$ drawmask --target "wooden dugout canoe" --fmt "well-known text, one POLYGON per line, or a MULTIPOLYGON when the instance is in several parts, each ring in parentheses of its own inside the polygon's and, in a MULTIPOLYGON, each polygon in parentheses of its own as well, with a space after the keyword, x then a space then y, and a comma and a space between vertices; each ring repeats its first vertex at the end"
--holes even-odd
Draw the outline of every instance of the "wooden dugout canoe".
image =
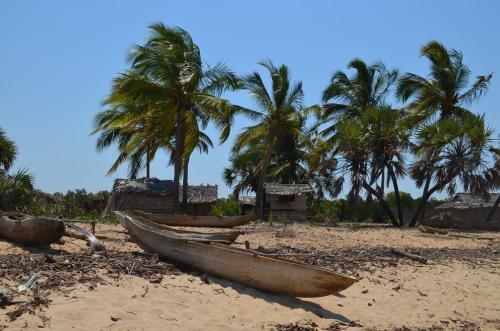
POLYGON ((205 239, 209 241, 217 241, 224 242, 229 244, 235 241, 240 234, 240 232, 238 231, 223 232, 203 233, 197 232, 178 229, 166 226, 147 219, 133 212, 131 213, 126 213, 131 217, 133 217, 142 223, 157 229, 177 233, 180 237, 188 239, 205 239))
POLYGON ((176 237, 175 235, 169 235, 167 231, 161 231, 145 224, 125 212, 115 211, 118 220, 129 232, 132 238, 142 247, 158 254, 168 259, 180 262, 193 267, 207 273, 237 282, 268 292, 298 297, 318 297, 332 294, 344 290, 354 283, 358 279, 335 273, 330 270, 284 259, 277 258, 253 251, 212 243, 204 243, 176 237))
POLYGON ((147 219, 155 222, 169 226, 178 226, 201 227, 210 227, 229 228, 246 224, 255 219, 254 215, 228 216, 196 216, 190 215, 168 214, 155 214, 137 210, 134 210, 134 213, 147 219))
POLYGON ((51 218, 26 215, 18 213, 6 213, 4 214, 0 214, 0 237, 10 240, 17 243, 34 246, 48 245, 58 241, 63 236, 65 229, 64 223, 60 220, 51 218))

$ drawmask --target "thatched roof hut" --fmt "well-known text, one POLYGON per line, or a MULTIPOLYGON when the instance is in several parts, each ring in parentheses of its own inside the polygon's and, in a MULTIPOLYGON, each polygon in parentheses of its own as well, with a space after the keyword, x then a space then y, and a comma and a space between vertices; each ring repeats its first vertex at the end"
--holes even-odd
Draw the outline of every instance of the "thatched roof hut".
MULTIPOLYGON (((174 194, 174 184, 172 180, 162 180, 155 178, 142 178, 138 179, 116 179, 113 188, 110 198, 106 207, 104 213, 108 213, 113 210, 119 210, 136 209, 156 213, 173 213, 175 204, 174 194)), ((187 213, 199 215, 207 215, 211 210, 212 206, 216 203, 218 186, 204 185, 192 186, 190 185, 188 189, 188 202, 187 213)), ((179 202, 182 200, 182 185, 178 197, 179 202)))
POLYGON ((252 214, 254 213, 255 205, 256 198, 253 196, 242 196, 241 198, 240 196, 238 201, 240 206, 242 216, 243 215, 247 215, 252 214))
POLYGON ((421 221, 422 224, 437 227, 448 228, 467 229, 500 230, 500 207, 496 208, 490 221, 484 222, 493 207, 495 202, 500 194, 490 194, 489 199, 485 199, 485 197, 480 195, 468 193, 459 193, 454 196, 452 200, 444 203, 434 208, 435 216, 421 221))
POLYGON ((312 188, 307 184, 287 184, 265 183, 264 189, 265 193, 265 206, 267 217, 271 216, 275 218, 287 219, 297 221, 301 221, 305 220, 309 217, 307 209, 307 195, 313 192, 312 188))

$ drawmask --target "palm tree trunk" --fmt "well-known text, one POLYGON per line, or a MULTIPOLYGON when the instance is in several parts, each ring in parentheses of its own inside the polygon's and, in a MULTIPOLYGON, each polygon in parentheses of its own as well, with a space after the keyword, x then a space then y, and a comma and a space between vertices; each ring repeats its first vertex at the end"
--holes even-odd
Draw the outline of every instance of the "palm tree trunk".
POLYGON ((428 190, 430 185, 431 179, 432 178, 428 178, 424 187, 421 200, 417 207, 417 208, 409 223, 409 227, 414 227, 419 219, 422 212, 425 208, 425 204, 427 203, 428 197, 428 190))
POLYGON ((189 161, 190 157, 186 155, 184 162, 183 177, 182 196, 182 208, 185 212, 187 210, 188 200, 188 191, 189 187, 188 182, 188 175, 189 161))
POLYGON ((150 154, 150 150, 149 146, 147 146, 146 153, 146 178, 150 178, 150 160, 151 162, 150 154))
POLYGON ((394 190, 397 208, 398 217, 400 226, 404 226, 404 216, 402 207, 401 203, 401 199, 398 185, 396 176, 392 167, 393 166, 389 166, 388 169, 390 178, 391 178, 394 190))
POLYGON ((269 165, 272 154, 272 148, 269 148, 265 156, 262 168, 259 174, 258 184, 257 188, 256 197, 256 215, 262 222, 263 220, 264 202, 264 198, 263 194, 264 190, 264 185, 267 169, 269 165))
POLYGON ((485 220, 485 222, 487 222, 491 221, 492 218, 500 203, 500 195, 499 195, 494 204, 491 210, 485 220))
POLYGON ((383 208, 387 213, 390 219, 392 224, 396 227, 400 225, 399 224, 396 219, 392 211, 387 203, 384 199, 385 198, 379 194, 381 193, 371 187, 366 181, 364 181, 363 186, 365 189, 379 199, 380 202, 383 208))
POLYGON ((183 120, 180 112, 178 109, 176 118, 175 141, 174 164, 174 209, 177 213, 180 209, 179 199, 180 193, 180 178, 182 159, 182 144, 183 146, 182 137, 182 128, 183 120))

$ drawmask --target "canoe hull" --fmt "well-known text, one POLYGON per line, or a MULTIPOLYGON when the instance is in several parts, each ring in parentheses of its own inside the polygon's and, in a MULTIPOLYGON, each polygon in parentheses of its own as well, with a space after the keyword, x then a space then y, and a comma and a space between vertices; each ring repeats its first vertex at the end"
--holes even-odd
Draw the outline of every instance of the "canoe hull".
POLYGON ((65 229, 64 223, 59 220, 50 218, 25 215, 19 219, 15 219, 8 216, 0 216, 0 238, 4 238, 14 242, 26 245, 39 246, 48 245, 58 241, 63 236, 65 229))
POLYGON ((203 233, 172 228, 167 226, 150 220, 134 213, 129 213, 129 215, 134 217, 143 223, 147 225, 155 228, 159 230, 167 231, 176 233, 181 237, 188 239, 203 239, 217 241, 225 241, 229 244, 235 241, 240 234, 240 231, 221 232, 203 233))
POLYGON ((358 280, 353 278, 335 273, 329 270, 291 261, 271 257, 251 251, 217 244, 205 244, 188 240, 175 239, 143 224, 131 217, 126 213, 115 211, 118 220, 129 230, 131 237, 135 240, 144 248, 152 251, 168 259, 186 264, 207 273, 247 285, 267 292, 298 297, 319 297, 329 295, 344 290, 358 280))
POLYGON ((170 226, 179 226, 202 227, 210 227, 229 228, 244 225, 256 219, 253 215, 231 216, 196 216, 190 215, 168 214, 155 214, 136 210, 133 212, 145 218, 158 223, 170 226))

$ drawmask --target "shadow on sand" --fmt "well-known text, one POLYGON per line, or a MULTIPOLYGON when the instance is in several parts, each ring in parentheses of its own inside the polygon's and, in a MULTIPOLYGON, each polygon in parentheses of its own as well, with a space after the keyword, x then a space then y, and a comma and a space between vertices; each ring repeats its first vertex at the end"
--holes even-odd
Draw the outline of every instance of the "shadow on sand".
MULTIPOLYGON (((208 276, 209 280, 218 285, 224 288, 231 288, 238 292, 241 295, 247 295, 257 299, 261 299, 270 303, 274 303, 293 309, 302 309, 308 312, 310 312, 321 318, 332 319, 345 323, 350 323, 351 320, 340 314, 325 309, 319 304, 299 298, 282 295, 279 295, 267 293, 261 291, 241 284, 213 276, 208 276)), ((334 296, 341 298, 345 297, 343 295, 338 293, 334 296)), ((200 275, 198 272, 193 275, 200 275)))

